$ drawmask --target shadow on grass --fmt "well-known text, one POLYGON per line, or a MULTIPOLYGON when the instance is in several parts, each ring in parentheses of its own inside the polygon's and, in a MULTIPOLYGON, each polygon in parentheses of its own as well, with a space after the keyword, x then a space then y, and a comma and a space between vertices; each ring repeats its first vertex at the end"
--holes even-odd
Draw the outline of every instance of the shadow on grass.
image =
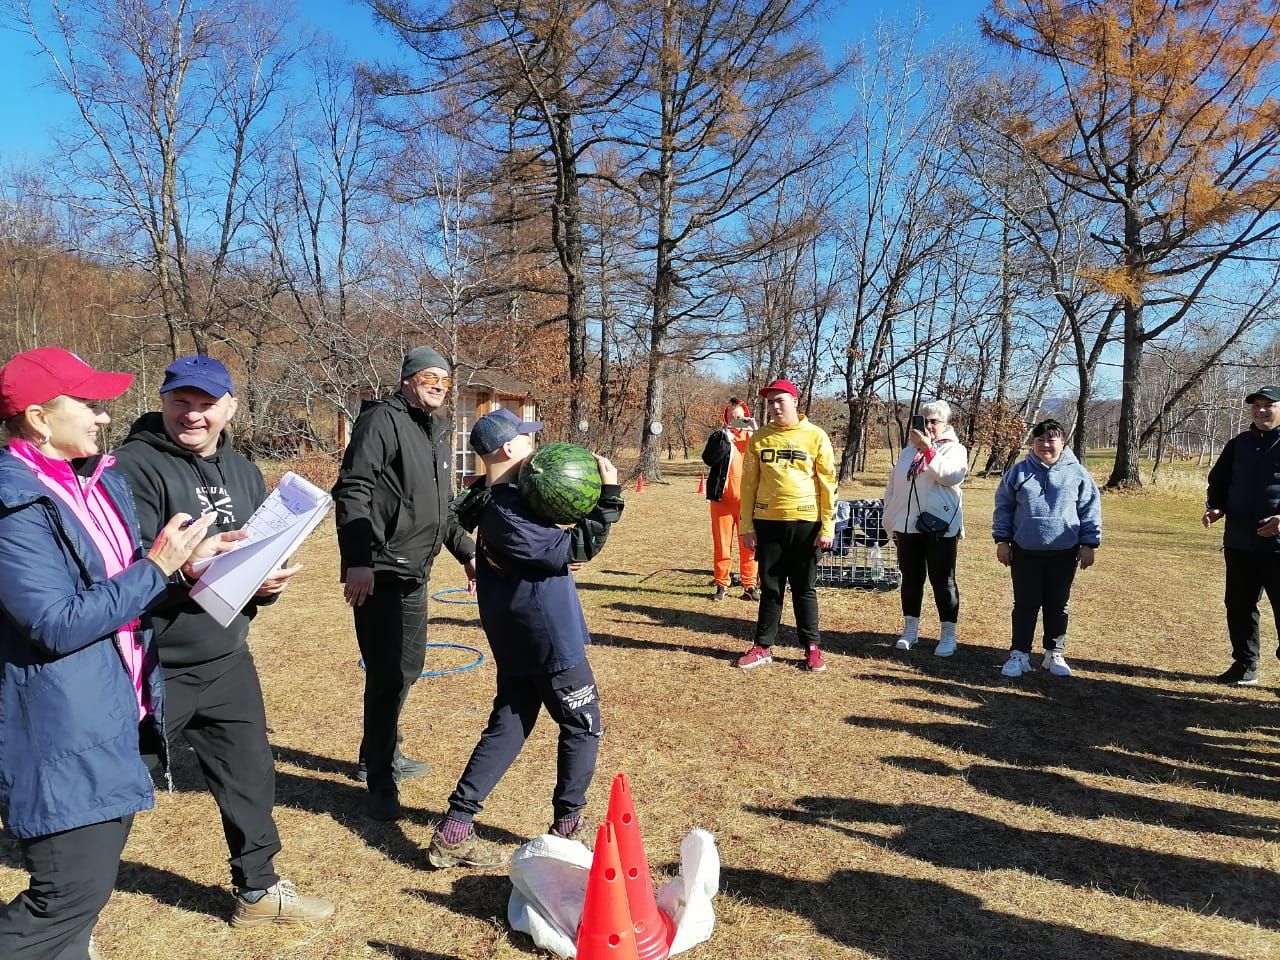
MULTIPOLYGON (((454 882, 450 892, 444 893, 422 889, 409 889, 404 891, 426 902, 441 906, 453 913, 506 927, 507 907, 512 887, 507 875, 500 873, 485 874, 469 874, 461 876, 454 882)), ((525 940, 530 948, 521 952, 538 953, 532 947, 532 941, 525 940)))
POLYGON ((20 845, 17 840, 4 835, 0 840, 0 867, 6 867, 25 871, 25 866, 20 845))
POLYGON ((901 699, 898 704, 935 715, 927 720, 850 716, 845 722, 860 728, 904 731, 926 741, 1004 765, 1027 767, 1067 767, 1081 771, 1153 782, 1180 782, 1267 800, 1280 800, 1280 763, 1268 756, 1251 756, 1232 745, 1221 743, 1221 735, 1255 730, 1268 706, 1252 700, 1214 698, 1110 681, 1076 679, 1064 683, 1039 671, 1015 681, 1003 681, 984 670, 981 682, 968 684, 959 678, 879 676, 878 681, 954 700, 901 699))
POLYGON ((956 769, 937 761, 911 757, 882 757, 887 765, 927 775, 961 777, 971 786, 991 796, 1028 806, 1044 808, 1064 816, 1091 820, 1110 818, 1247 839, 1280 840, 1280 819, 1256 816, 1186 803, 1149 798, 1086 785, 1066 775, 1045 771, 985 765, 975 765, 956 769))
MULTIPOLYGON (((367 815, 368 793, 364 785, 276 770, 276 801, 278 805, 332 818, 336 823, 352 832, 368 845, 381 850, 392 860, 406 866, 421 868, 425 865, 425 849, 407 838, 397 822, 383 822, 372 819, 367 815)), ((290 747, 273 747, 277 760, 311 770, 336 770, 346 776, 352 766, 348 763, 290 747)), ((402 790, 403 819, 428 827, 443 816, 443 810, 425 810, 414 806, 411 798, 402 790)), ((480 830, 486 837, 500 843, 520 843, 527 839, 504 830, 491 828, 486 825, 480 830)))
POLYGON ((926 804, 889 804, 830 797, 798 797, 795 809, 747 807, 747 811, 811 825, 822 825, 846 835, 940 867, 964 870, 1013 870, 1087 890, 1098 889, 1111 895, 1149 901, 1198 913, 1209 913, 1280 930, 1280 876, 1273 871, 1177 854, 1164 853, 1066 834, 1026 829, 972 813, 926 804), (891 838, 857 828, 861 824, 884 824, 898 829, 891 838))
POLYGON ((787 910, 811 922, 818 933, 837 943, 886 960, 967 960, 998 957, 1002 960, 1042 960, 1049 957, 1070 957, 1076 960, 1219 960, 1220 955, 1150 946, 1110 936, 992 911, 984 908, 978 898, 936 882, 897 877, 868 871, 839 870, 822 882, 793 879, 758 870, 727 867, 721 871, 724 890, 767 907, 787 910))
POLYGON ((367 945, 378 953, 400 960, 462 960, 457 956, 419 950, 406 946, 379 940, 370 940, 367 945))
POLYGON ((230 919, 233 908, 232 894, 228 887, 202 884, 168 870, 147 864, 126 860, 121 862, 115 889, 147 896, 159 903, 195 913, 204 914, 223 921, 230 919))

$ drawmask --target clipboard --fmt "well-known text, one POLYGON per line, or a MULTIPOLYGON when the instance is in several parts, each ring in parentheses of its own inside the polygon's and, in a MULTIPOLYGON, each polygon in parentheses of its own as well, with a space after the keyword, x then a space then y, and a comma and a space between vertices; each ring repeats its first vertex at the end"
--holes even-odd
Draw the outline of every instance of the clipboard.
POLYGON ((227 627, 244 608, 270 574, 281 567, 328 513, 332 503, 330 494, 293 472, 287 472, 276 487, 243 527, 251 534, 234 548, 196 566, 203 572, 189 595, 223 627, 227 627))

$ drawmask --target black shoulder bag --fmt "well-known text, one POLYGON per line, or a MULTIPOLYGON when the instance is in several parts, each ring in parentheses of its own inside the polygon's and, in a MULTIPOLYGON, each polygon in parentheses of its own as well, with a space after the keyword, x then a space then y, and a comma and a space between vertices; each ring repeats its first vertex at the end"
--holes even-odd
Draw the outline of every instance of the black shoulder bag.
POLYGON ((941 539, 945 537, 950 527, 950 520, 922 510, 916 486, 916 477, 912 475, 910 494, 915 497, 918 514, 915 525, 917 532, 925 534, 937 539, 941 539))

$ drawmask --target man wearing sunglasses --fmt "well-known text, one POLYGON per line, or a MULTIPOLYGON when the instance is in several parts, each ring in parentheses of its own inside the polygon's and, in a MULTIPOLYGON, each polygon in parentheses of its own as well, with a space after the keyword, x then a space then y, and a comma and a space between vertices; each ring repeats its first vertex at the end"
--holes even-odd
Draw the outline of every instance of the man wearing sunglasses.
POLYGON ((398 720, 408 694, 424 667, 427 626, 426 584, 434 559, 444 546, 464 567, 473 582, 475 545, 448 507, 452 498, 453 424, 440 413, 453 382, 448 361, 433 348, 419 347, 407 352, 402 364, 400 389, 386 398, 366 403, 355 423, 334 491, 344 598, 353 610, 356 634, 365 669, 361 771, 368 781, 370 817, 394 821, 402 814, 397 785, 404 779, 424 775, 427 766, 400 753, 398 720))

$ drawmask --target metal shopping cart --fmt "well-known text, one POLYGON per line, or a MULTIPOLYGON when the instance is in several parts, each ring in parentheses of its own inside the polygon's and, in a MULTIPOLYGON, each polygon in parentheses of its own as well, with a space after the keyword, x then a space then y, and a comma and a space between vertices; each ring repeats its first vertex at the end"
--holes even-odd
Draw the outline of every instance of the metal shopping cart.
POLYGON ((869 590, 888 591, 897 589, 900 583, 895 546, 883 526, 884 501, 880 499, 839 500, 836 506, 835 536, 832 549, 821 556, 816 577, 820 586, 850 587, 869 590))

